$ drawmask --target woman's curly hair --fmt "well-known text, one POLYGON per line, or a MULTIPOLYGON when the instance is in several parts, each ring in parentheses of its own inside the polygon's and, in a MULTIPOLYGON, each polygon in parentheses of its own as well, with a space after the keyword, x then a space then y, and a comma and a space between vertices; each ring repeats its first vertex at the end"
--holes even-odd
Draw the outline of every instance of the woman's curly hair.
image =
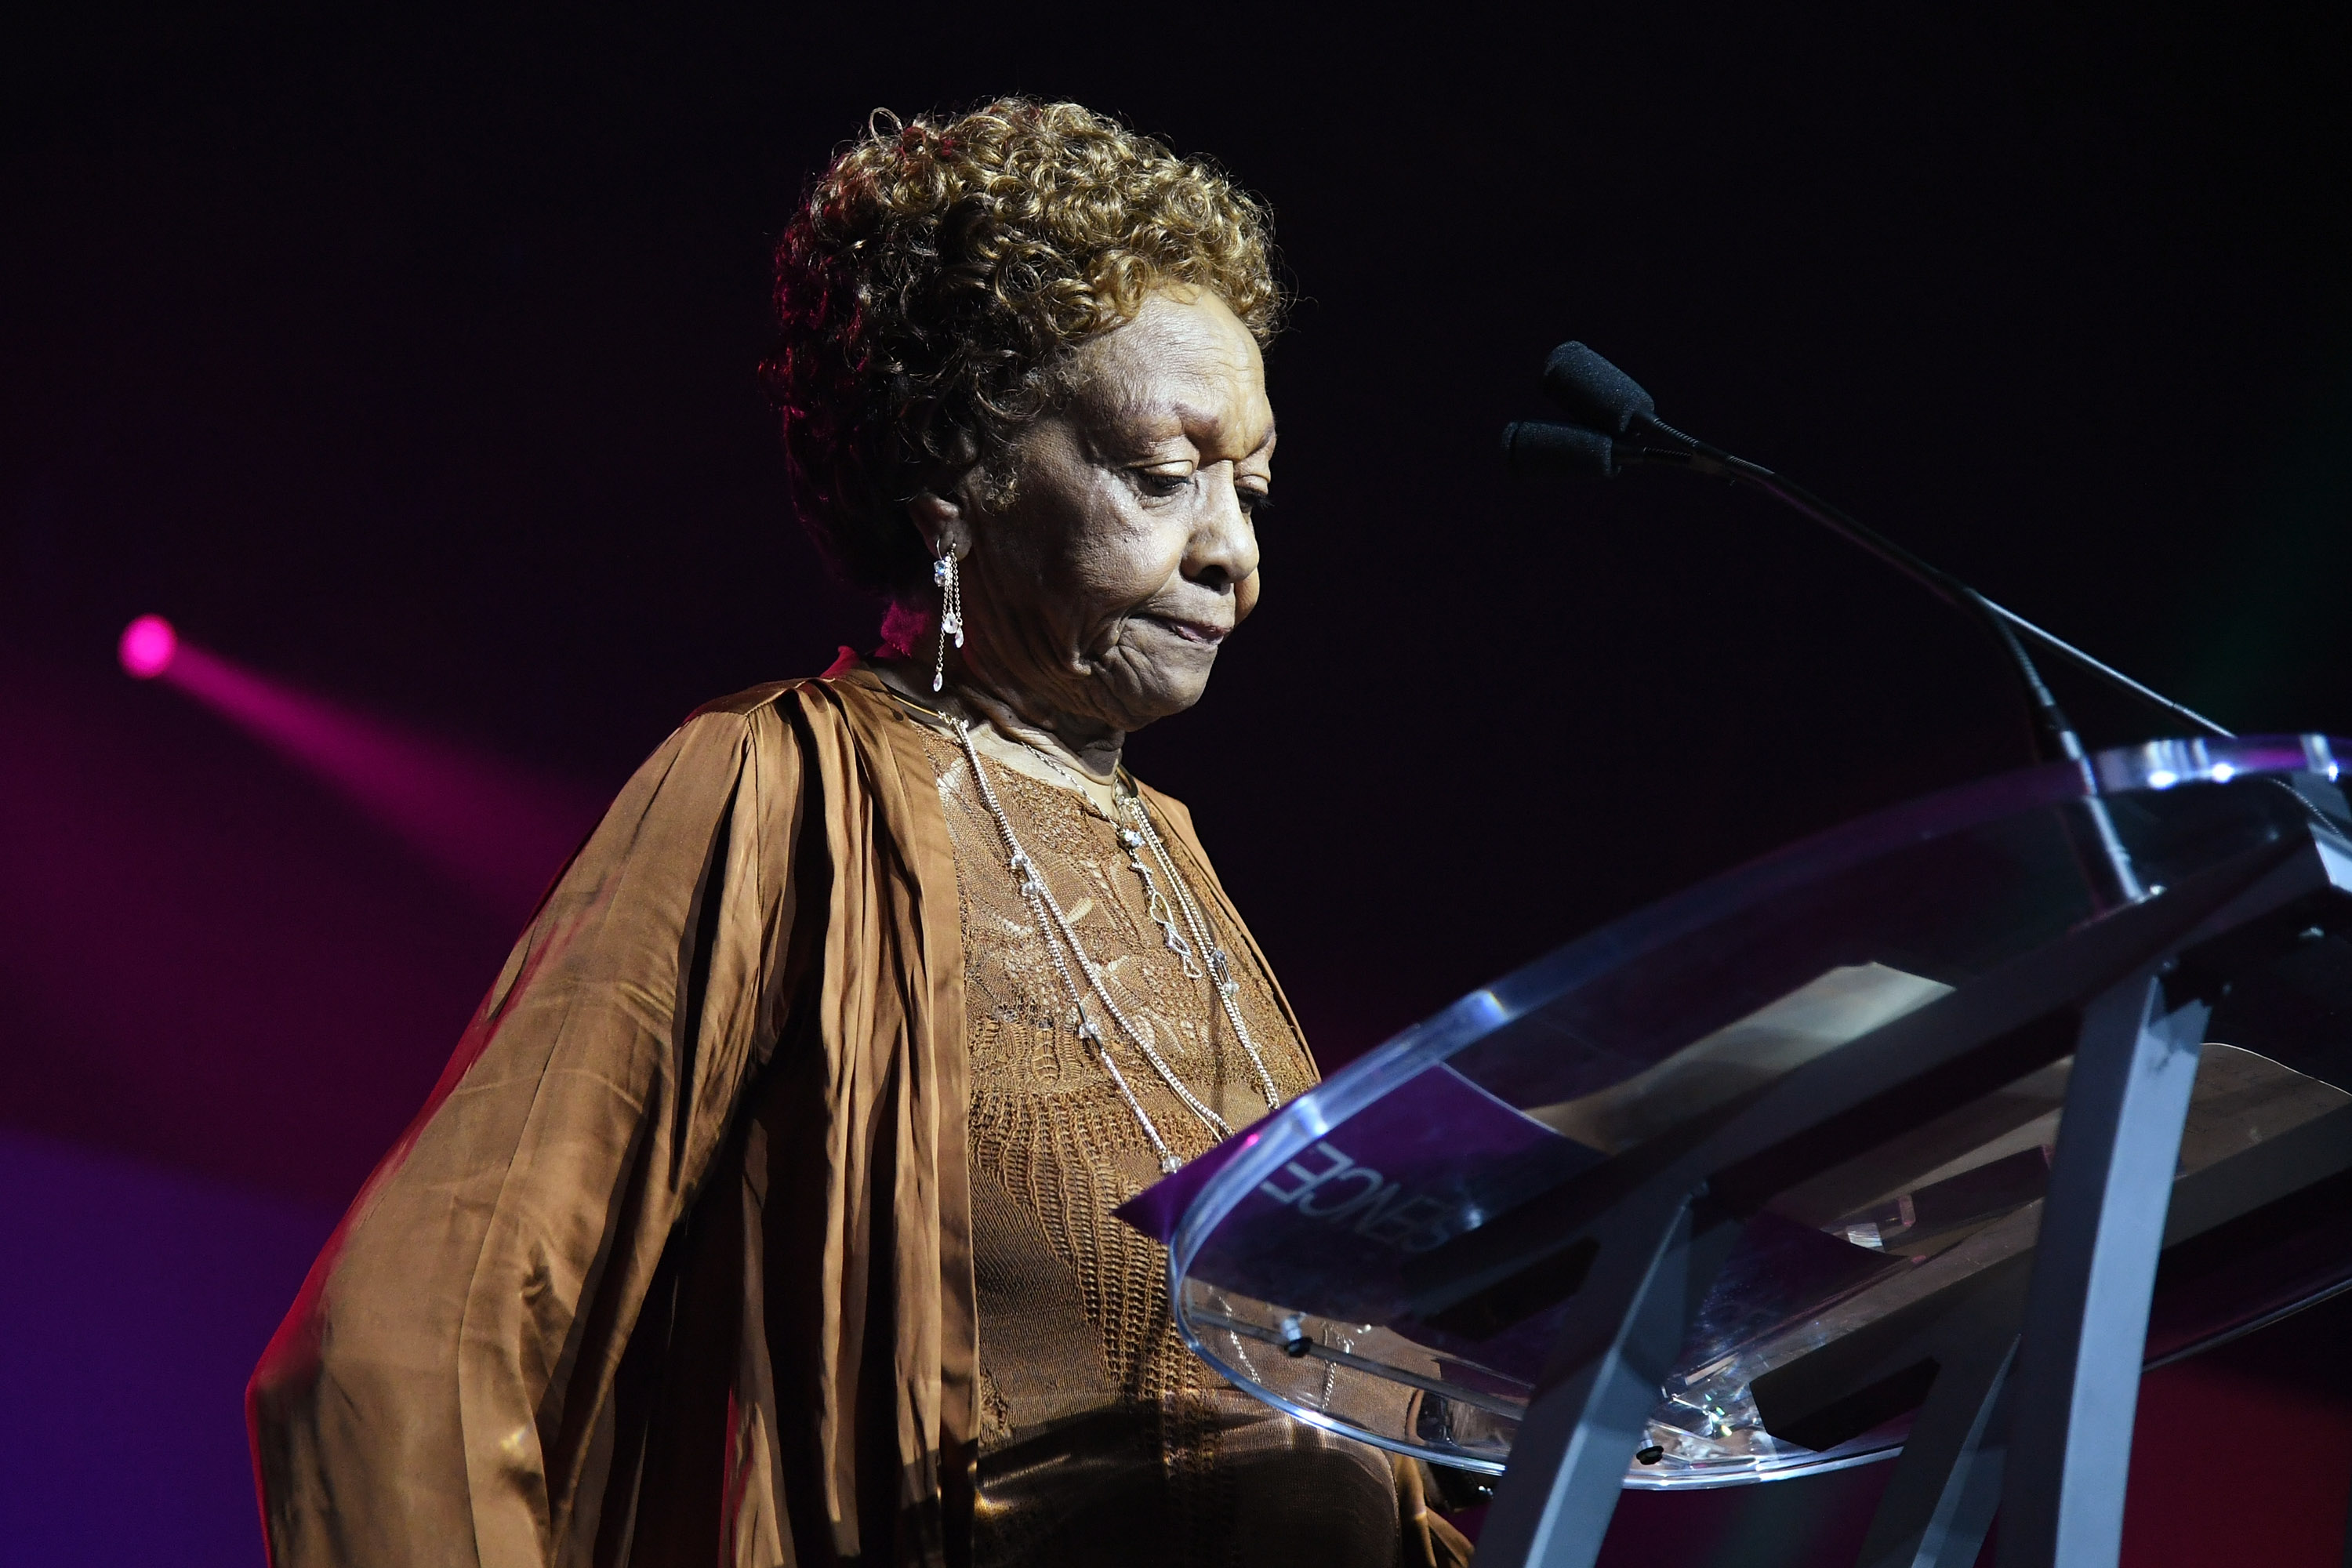
POLYGON ((1132 318, 1150 290, 1174 283, 1215 292, 1263 343, 1276 331, 1285 299, 1274 275, 1267 210, 1206 162, 1178 158, 1164 145, 1078 105, 1007 97, 952 119, 874 116, 865 135, 835 157, 787 226, 775 253, 775 303, 782 340, 761 371, 778 408, 799 512, 822 550, 856 585, 896 595, 929 580, 929 554, 904 510, 910 496, 978 468, 999 504, 1009 492, 992 466, 1021 429, 1053 405, 1057 368, 1076 347, 1132 318))

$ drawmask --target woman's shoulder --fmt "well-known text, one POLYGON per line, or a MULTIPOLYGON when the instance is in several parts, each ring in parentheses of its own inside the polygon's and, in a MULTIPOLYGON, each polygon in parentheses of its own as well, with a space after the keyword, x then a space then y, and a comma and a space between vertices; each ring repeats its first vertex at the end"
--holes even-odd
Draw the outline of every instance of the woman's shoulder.
POLYGON ((762 811, 795 812, 810 788, 855 789, 877 770, 848 759, 870 759, 888 746, 881 738, 887 702, 851 673, 846 679, 831 674, 822 677, 768 681, 704 703, 693 710, 639 765, 608 813, 607 821, 636 822, 659 817, 690 825, 727 816, 749 798, 762 811))
POLYGON ((868 667, 856 662, 850 649, 843 648, 843 657, 822 675, 763 682, 737 692, 704 702, 687 717, 688 726, 704 720, 748 720, 791 706, 811 709, 829 707, 858 710, 885 700, 880 682, 868 667))
POLYGON ((738 692, 704 702, 690 712, 686 722, 690 724, 706 718, 746 718, 773 706, 808 683, 805 679, 764 682, 738 692))
POLYGON ((898 712, 880 679, 869 667, 836 665, 822 676, 764 682, 701 704, 685 719, 664 749, 669 763, 702 768, 744 765, 756 756, 781 759, 805 752, 872 757, 891 751, 891 721, 898 712))

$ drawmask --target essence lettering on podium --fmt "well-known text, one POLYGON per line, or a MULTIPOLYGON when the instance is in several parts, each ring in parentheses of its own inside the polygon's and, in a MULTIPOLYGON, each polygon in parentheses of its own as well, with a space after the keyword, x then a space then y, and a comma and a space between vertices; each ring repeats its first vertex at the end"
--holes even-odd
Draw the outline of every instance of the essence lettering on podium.
MULTIPOLYGON (((1292 1305, 1373 1323, 1396 1322, 1408 1313, 1404 1263, 1680 1120, 1727 1101, 1948 992, 1947 985, 1875 963, 1833 967, 1645 1069, 1599 1090, 1521 1110, 1448 1064, 1439 1063, 1328 1131, 1244 1194, 1192 1264, 1192 1275, 1231 1290, 1283 1295, 1292 1305)), ((1217 1173, 1263 1135, 1265 1121, 1220 1144, 1118 1208, 1118 1217, 1165 1244, 1217 1173)))
MULTIPOLYGON (((1470 1229, 1524 1195, 1604 1158, 1520 1111, 1441 1063, 1346 1121, 1239 1197, 1234 1215, 1247 1223, 1222 1226, 1191 1269, 1194 1277, 1244 1294, 1287 1291, 1303 1309, 1370 1323, 1392 1321, 1406 1310, 1405 1262, 1470 1229)), ((1255 1145, 1265 1121, 1218 1146, 1118 1208, 1118 1217, 1156 1239, 1169 1243, 1194 1201, 1234 1155, 1255 1145)))
POLYGON ((1412 1253, 1430 1250, 1442 1244, 1454 1231, 1446 1223, 1454 1205, 1432 1195, 1405 1196, 1399 1182, 1385 1178, 1379 1170, 1358 1162, 1326 1141, 1319 1141, 1304 1152, 1304 1158, 1324 1161, 1323 1168, 1315 1171, 1295 1159, 1256 1190, 1277 1203, 1293 1205, 1297 1213, 1331 1224, 1344 1224, 1356 1235, 1412 1253), (1297 1184, 1286 1189, 1280 1184, 1286 1177, 1297 1184))

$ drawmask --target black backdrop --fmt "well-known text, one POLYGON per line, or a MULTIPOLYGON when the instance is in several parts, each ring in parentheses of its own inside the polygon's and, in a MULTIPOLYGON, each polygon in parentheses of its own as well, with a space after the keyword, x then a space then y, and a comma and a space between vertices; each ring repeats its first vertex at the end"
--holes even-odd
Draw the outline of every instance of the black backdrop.
MULTIPOLYGON (((148 609, 248 664, 609 789, 696 702, 869 643, 877 608, 830 585, 788 516, 779 454, 751 367, 765 344, 765 250, 810 171, 878 104, 906 111, 1007 90, 1074 97, 1224 163, 1270 200, 1302 303, 1269 364, 1283 429, 1262 613, 1228 649, 1206 703, 1135 742, 1138 771, 1186 799, 1329 1063, 1533 953, 1701 876, 1874 806, 2019 763, 2025 736, 1998 661, 1958 618, 1880 568, 1752 500, 1661 475, 1545 491, 1501 475, 1495 443, 1554 341, 1581 336, 1643 379, 1675 422, 1791 473, 2010 603, 2243 729, 2352 728, 2352 624, 2338 612, 2351 556, 2352 321, 2344 12, 2235 8, 2113 24, 1970 7, 1839 5, 1631 23, 1598 8, 1320 12, 771 6, 719 15, 426 16, 410 7, 240 20, 57 15, 11 25, 0 211, 0 641, 19 681, 122 710, 195 753, 211 730, 110 671, 113 634, 148 609)), ((452 918, 414 984, 432 995, 310 1153, 221 1153, 219 1166, 321 1194, 346 1193, 427 1087, 518 913, 452 918)), ((120 1064, 101 1083, 57 1052, 12 1114, 72 1130, 89 1094, 137 1095, 120 1064)), ((2095 740, 2147 731, 2129 711, 2068 691, 2095 740)), ((270 1127, 316 1118, 288 1090, 270 1127)))

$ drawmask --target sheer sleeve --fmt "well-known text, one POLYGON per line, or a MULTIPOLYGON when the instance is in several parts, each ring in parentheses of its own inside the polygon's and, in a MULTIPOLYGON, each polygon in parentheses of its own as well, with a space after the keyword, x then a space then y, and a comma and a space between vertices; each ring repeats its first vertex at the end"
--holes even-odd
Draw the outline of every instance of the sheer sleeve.
POLYGON ((248 1410, 270 1558, 278 1567, 536 1563, 587 1560, 614 1437, 614 1376, 666 1247, 727 1135, 748 1079, 773 1049, 792 981, 793 875, 805 803, 802 750, 789 718, 769 701, 735 704, 694 717, 640 769, 543 902, 468 1028, 425 1110, 373 1174, 313 1270, 248 1388, 248 1410))

